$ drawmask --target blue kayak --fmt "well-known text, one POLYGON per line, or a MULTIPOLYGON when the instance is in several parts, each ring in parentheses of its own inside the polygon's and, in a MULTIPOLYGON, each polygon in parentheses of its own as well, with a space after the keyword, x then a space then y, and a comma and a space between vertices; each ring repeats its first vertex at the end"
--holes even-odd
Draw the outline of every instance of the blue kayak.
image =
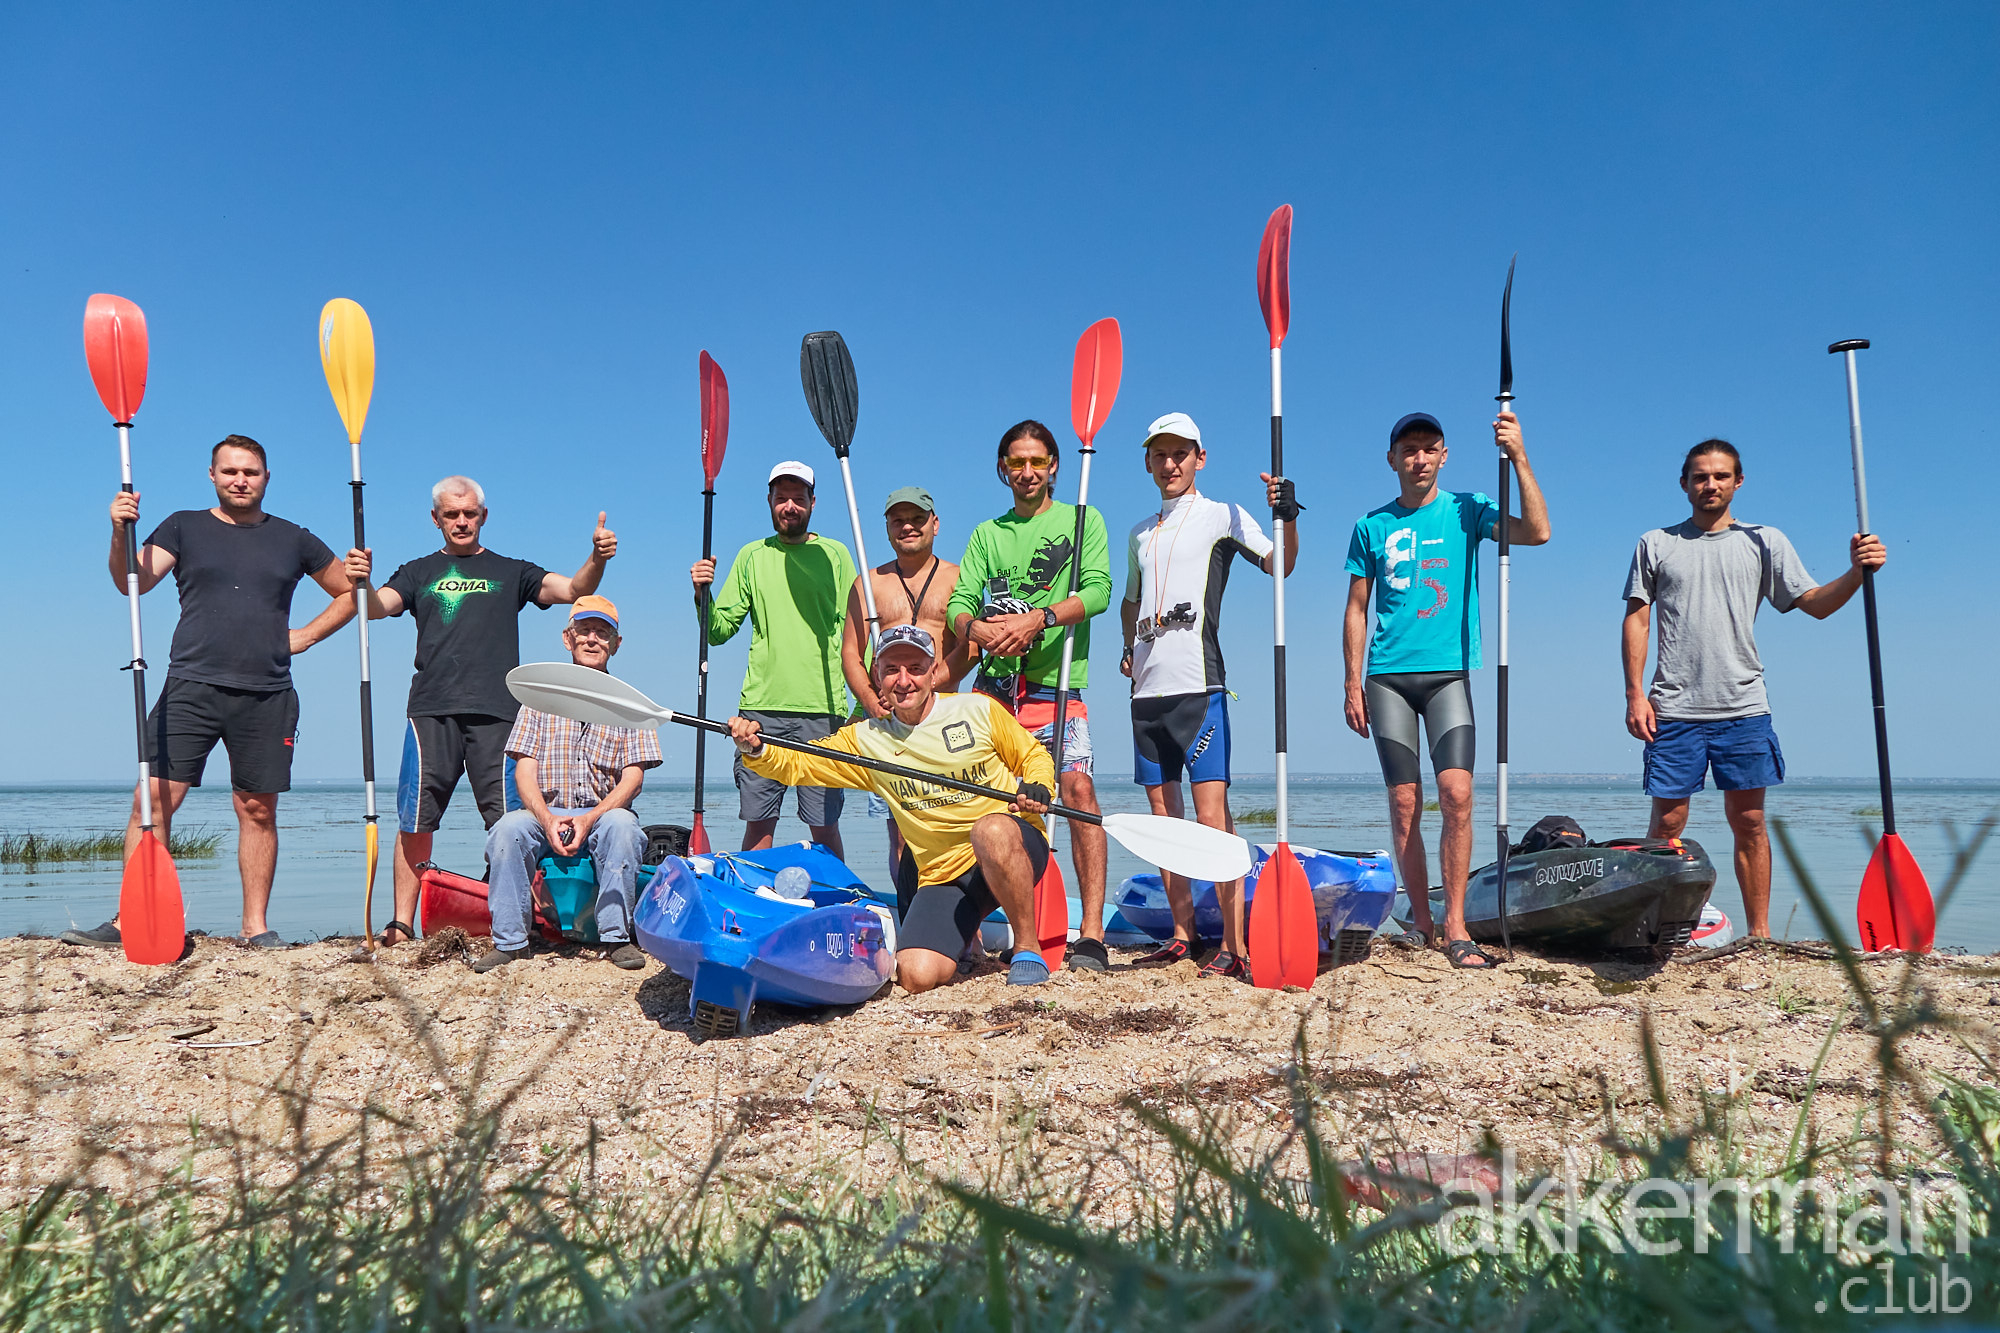
POLYGON ((639 896, 634 912, 634 931, 639 947, 691 982, 690 1014, 696 1030, 708 1036, 726 1036, 746 1029, 754 1005, 761 1000, 805 1007, 864 1003, 894 974, 894 915, 870 905, 850 871, 821 849, 818 854, 837 867, 808 866, 813 886, 803 899, 769 896, 785 863, 773 864, 767 853, 667 858, 639 896), (766 884, 749 882, 768 874, 766 884))
MULTIPOLYGON (((1341 852, 1292 847, 1311 885, 1320 926, 1322 951, 1347 956, 1365 953, 1368 941, 1389 917, 1397 889, 1393 860, 1388 852, 1341 852)), ((1154 939, 1165 940, 1173 935, 1174 923, 1161 878, 1156 872, 1127 877, 1114 904, 1125 920, 1154 939)), ((1214 882, 1199 880, 1193 882, 1195 934, 1203 941, 1220 941, 1222 924, 1214 882)), ((1276 845, 1262 843, 1253 847, 1253 865, 1244 885, 1246 911, 1254 896, 1261 869, 1276 845)))

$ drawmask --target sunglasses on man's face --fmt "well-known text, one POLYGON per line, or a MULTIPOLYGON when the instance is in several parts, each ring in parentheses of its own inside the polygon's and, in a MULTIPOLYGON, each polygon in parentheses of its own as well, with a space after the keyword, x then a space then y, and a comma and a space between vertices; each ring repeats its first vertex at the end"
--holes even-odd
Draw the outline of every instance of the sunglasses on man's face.
POLYGON ((601 622, 580 621, 572 624, 569 628, 571 633, 578 638, 592 638, 609 643, 619 638, 617 630, 601 622))
POLYGON ((1046 470, 1052 461, 1049 455, 1044 454, 1024 457, 1018 456, 1010 456, 1003 460, 1003 465, 1008 473, 1018 473, 1027 469, 1046 470))

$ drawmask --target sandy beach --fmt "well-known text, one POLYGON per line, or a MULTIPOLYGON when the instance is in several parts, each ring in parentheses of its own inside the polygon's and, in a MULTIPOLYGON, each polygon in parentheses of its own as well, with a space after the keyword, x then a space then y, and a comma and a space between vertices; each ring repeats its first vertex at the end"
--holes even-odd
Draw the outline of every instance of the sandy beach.
MULTIPOLYGON (((1119 956, 1106 976, 1059 973, 1041 988, 1009 990, 998 967, 919 998, 891 989, 861 1008, 810 1014, 761 1006, 747 1036, 697 1044, 686 1021, 688 984, 654 964, 643 974, 620 972, 590 953, 554 954, 476 977, 450 937, 353 963, 351 940, 265 952, 200 937, 181 964, 141 970, 116 955, 22 937, 0 942, 5 1091, 0 1091, 0 1188, 10 1200, 79 1168, 114 1192, 144 1188, 162 1173, 281 1172, 315 1147, 350 1137, 368 1106, 376 1144, 436 1141, 502 1100, 499 1161, 525 1167, 582 1145, 600 1185, 678 1187, 710 1167, 767 1181, 836 1167, 845 1174, 969 1177, 1025 1145, 1046 1173, 1091 1173, 1085 1196, 1113 1201, 1154 1149, 1127 1100, 1222 1115, 1239 1146, 1265 1146, 1292 1123, 1287 1078, 1303 1033, 1305 1079, 1323 1095, 1323 1128, 1346 1160, 1377 1160, 1391 1152, 1469 1153, 1491 1132, 1529 1162, 1552 1167, 1566 1150, 1594 1162, 1607 1129, 1653 1115, 1641 1051, 1640 1015, 1651 1012, 1679 1113, 1728 1099, 1737 1146, 1752 1160, 1777 1160, 1793 1132, 1814 1060, 1837 1024, 1808 1119, 1811 1141, 1834 1144, 1874 1121, 1876 1041, 1860 1022, 1836 963, 1770 947, 1644 963, 1563 961, 1522 955, 1497 973, 1454 972, 1440 954, 1412 955, 1378 941, 1370 958, 1322 974, 1309 993, 1195 980, 1193 964, 1142 972, 1119 956)), ((1935 956, 1916 964, 1924 994, 1982 1045, 1992 1038, 2000 981, 1990 958, 1935 956)), ((1976 1057, 1934 1029, 1909 1038, 1908 1055, 1926 1072, 1973 1073, 1976 1057)), ((1893 988, 1909 962, 1869 960, 1863 969, 1877 989, 1893 988)), ((1927 1124, 1903 1106, 1897 1133, 1912 1145, 1930 1142, 1927 1124)))

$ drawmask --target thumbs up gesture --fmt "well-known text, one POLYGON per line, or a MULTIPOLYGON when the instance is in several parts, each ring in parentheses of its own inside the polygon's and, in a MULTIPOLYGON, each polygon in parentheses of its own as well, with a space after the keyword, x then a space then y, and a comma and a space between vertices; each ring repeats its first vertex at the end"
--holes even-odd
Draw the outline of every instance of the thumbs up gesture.
POLYGON ((593 553, 598 560, 608 560, 617 554, 617 539, 615 533, 606 526, 606 511, 600 511, 595 529, 592 535, 593 553))

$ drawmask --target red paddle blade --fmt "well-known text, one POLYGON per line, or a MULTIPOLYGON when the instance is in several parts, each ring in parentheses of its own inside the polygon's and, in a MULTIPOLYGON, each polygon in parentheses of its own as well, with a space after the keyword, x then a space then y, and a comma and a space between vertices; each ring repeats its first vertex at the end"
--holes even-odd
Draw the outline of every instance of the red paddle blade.
POLYGON ((1310 886, 1299 862, 1287 844, 1281 843, 1260 869, 1248 924, 1247 943, 1253 984, 1259 988, 1274 989, 1289 985, 1309 989, 1316 979, 1318 960, 1318 923, 1310 886))
POLYGON ((131 301, 114 295, 96 294, 88 299, 84 321, 84 344, 90 372, 101 400, 116 422, 128 423, 141 405, 146 387, 149 345, 144 313, 131 301))
POLYGON ((1039 950, 1051 971, 1060 970, 1065 955, 1069 925, 1065 884, 1058 861, 1051 855, 1035 889, 1035 907, 1039 950))
POLYGON ((723 464, 729 425, 729 402, 727 381, 721 368, 704 349, 700 355, 701 450, 705 484, 710 489, 723 464))
POLYGON ((702 814, 694 816, 694 823, 689 835, 689 853, 694 854, 708 854, 712 850, 702 814))
POLYGON ((150 966, 178 961, 185 947, 185 923, 183 902, 176 868, 167 849, 153 832, 144 832, 124 868, 120 897, 119 923, 124 953, 129 961, 150 966))
POLYGON ((1087 446, 1109 417, 1118 392, 1122 375, 1122 336, 1116 318, 1105 318, 1091 325, 1080 338, 1075 353, 1072 382, 1072 416, 1075 432, 1087 446))
POLYGON ((1292 205, 1285 204, 1276 209, 1268 220, 1261 243, 1257 279, 1260 304, 1270 337, 1270 346, 1274 349, 1281 347, 1287 332, 1289 321, 1289 254, 1293 215, 1292 205))
POLYGON ((1899 834, 1887 834, 1881 838, 1866 868, 1857 903, 1857 919, 1862 947, 1869 952, 1890 948, 1919 953, 1929 952, 1934 944, 1935 908, 1925 876, 1899 834))

